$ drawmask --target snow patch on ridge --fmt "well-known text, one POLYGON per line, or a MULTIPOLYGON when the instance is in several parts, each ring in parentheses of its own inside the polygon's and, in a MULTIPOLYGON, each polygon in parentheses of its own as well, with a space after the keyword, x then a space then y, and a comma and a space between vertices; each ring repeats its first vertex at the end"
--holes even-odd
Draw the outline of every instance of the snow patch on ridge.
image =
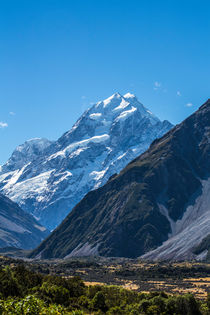
POLYGON ((137 108, 132 106, 132 108, 130 110, 124 111, 119 115, 116 119, 117 122, 121 120, 125 120, 137 110, 137 108))
POLYGON ((90 118, 94 120, 100 119, 99 118, 103 115, 100 113, 93 113, 89 115, 90 118))
POLYGON ((64 172, 60 174, 58 175, 60 176, 55 176, 55 178, 58 177, 58 181, 57 179, 54 183, 55 187, 57 185, 68 178, 69 177, 73 176, 73 174, 71 172, 67 171, 64 172))
POLYGON ((94 178, 95 181, 97 181, 101 179, 102 179, 108 168, 105 169, 101 171, 92 171, 89 175, 89 176, 94 178))
POLYGON ((127 93, 122 97, 127 98, 135 98, 135 95, 128 92, 129 93, 127 93))
POLYGON ((120 104, 120 105, 113 109, 113 111, 116 111, 121 110, 126 108, 130 103, 126 101, 125 101, 123 98, 120 104))
POLYGON ((121 95, 118 93, 116 93, 114 94, 108 98, 103 101, 104 107, 103 105, 104 108, 108 106, 106 105, 109 105, 113 99, 117 99, 121 98, 121 95))
POLYGON ((42 226, 40 226, 36 224, 34 224, 34 227, 38 229, 43 232, 46 231, 46 228, 42 226))
MULTIPOLYGON (((64 157, 67 155, 65 154, 70 154, 70 153, 78 148, 81 148, 86 146, 90 143, 98 143, 103 142, 108 140, 110 136, 108 134, 104 134, 99 136, 94 136, 94 137, 77 142, 74 143, 67 146, 65 149, 54 154, 49 157, 48 160, 49 161, 58 157, 58 156, 62 156, 64 157)), ((80 150, 79 153, 81 152, 80 150)))

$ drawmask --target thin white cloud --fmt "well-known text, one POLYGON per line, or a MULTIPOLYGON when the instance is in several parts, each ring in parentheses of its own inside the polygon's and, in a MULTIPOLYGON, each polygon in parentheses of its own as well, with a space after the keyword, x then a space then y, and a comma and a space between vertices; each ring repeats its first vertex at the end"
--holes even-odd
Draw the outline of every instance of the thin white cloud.
POLYGON ((9 115, 14 116, 15 114, 15 113, 11 111, 10 110, 9 115))
POLYGON ((176 94, 178 94, 176 95, 180 97, 181 96, 181 92, 179 91, 178 90, 176 94))
POLYGON ((84 99, 82 100, 86 99, 86 96, 81 96, 81 99, 84 99))
POLYGON ((156 90, 160 89, 162 85, 162 83, 158 81, 156 81, 155 80, 153 89, 156 90))
POLYGON ((8 127, 8 124, 4 122, 0 122, 0 128, 4 128, 8 127))
POLYGON ((188 107, 192 107, 194 105, 190 102, 185 105, 188 107))

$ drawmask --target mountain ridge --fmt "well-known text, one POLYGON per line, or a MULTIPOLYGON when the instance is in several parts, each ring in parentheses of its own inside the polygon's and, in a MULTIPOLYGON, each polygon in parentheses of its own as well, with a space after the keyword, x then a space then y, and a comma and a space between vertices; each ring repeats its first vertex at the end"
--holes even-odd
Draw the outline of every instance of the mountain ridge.
POLYGON ((131 162, 117 175, 113 176, 104 186, 88 193, 77 205, 58 228, 33 252, 32 256, 46 258, 57 257, 61 258, 80 255, 92 255, 115 256, 135 258, 147 253, 145 259, 156 259, 151 250, 156 250, 173 237, 178 237, 188 228, 192 227, 194 232, 199 229, 196 221, 204 227, 201 234, 196 233, 193 244, 189 244, 184 253, 179 254, 179 238, 177 247, 170 247, 160 259, 181 259, 185 257, 194 258, 193 248, 200 243, 201 238, 205 238, 209 231, 210 210, 206 199, 209 194, 209 189, 207 185, 207 194, 204 194, 203 181, 207 180, 207 184, 209 183, 208 175, 210 171, 209 159, 210 153, 210 102, 209 100, 193 114, 150 145, 149 149, 131 162), (196 201, 201 202, 202 206, 196 210, 196 201), (192 212, 194 217, 190 216, 191 210, 192 212), (189 213, 186 220, 185 215, 189 213))
POLYGON ((27 249, 32 249, 38 245, 49 233, 49 232, 34 219, 33 216, 25 212, 16 204, 0 193, 0 246, 1 248, 10 246, 13 247, 27 249))

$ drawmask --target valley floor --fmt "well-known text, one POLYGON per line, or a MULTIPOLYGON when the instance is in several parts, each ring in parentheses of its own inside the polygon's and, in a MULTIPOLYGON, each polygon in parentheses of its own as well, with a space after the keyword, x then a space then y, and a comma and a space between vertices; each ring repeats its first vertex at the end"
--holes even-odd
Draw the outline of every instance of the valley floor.
POLYGON ((40 272, 44 274, 58 275, 67 279, 78 275, 87 285, 116 285, 124 288, 141 292, 163 291, 172 294, 181 294, 192 293, 197 299, 205 299, 210 289, 210 263, 189 262, 175 263, 150 263, 137 260, 94 257, 90 258, 73 258, 66 260, 45 260, 41 261, 37 260, 23 260, 1 256, 0 261, 0 266, 10 265, 14 266, 22 263, 31 270, 36 272, 40 272))

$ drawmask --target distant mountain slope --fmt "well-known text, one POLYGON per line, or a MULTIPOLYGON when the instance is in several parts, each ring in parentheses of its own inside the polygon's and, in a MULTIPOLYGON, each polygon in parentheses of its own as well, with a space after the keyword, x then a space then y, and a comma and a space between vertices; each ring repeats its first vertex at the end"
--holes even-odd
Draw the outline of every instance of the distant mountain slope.
POLYGON ((88 192, 103 185, 114 173, 118 173, 127 163, 146 150, 154 139, 161 136, 173 126, 167 121, 162 122, 141 104, 133 94, 120 95, 118 92, 107 99, 96 104, 84 113, 72 128, 56 141, 52 142, 41 139, 33 139, 18 147, 6 164, 2 168, 0 174, 0 188, 3 193, 16 202, 25 210, 33 214, 44 225, 50 229, 55 228, 84 196, 88 192))
POLYGON ((16 204, 7 198, 0 194, 0 248, 9 246, 26 249, 33 249, 50 233, 42 226, 29 214, 25 212, 16 204))
POLYGON ((193 253, 200 257, 201 259, 206 258, 207 261, 210 261, 210 234, 209 234, 204 238, 202 239, 201 243, 194 248, 193 253))
POLYGON ((129 164, 117 175, 112 177, 106 185, 94 191, 89 192, 52 234, 33 252, 32 256, 45 258, 58 257, 65 257, 81 255, 91 255, 137 257, 149 252, 146 257, 150 259, 156 259, 159 253, 161 259, 183 259, 195 257, 192 250, 210 233, 210 204, 209 200, 210 192, 209 178, 210 170, 210 99, 200 109, 180 124, 175 127, 160 139, 154 141, 148 150, 129 164), (161 257, 162 247, 172 240, 172 241, 161 257), (153 253, 148 251, 157 248, 153 253), (180 249, 180 240, 183 241, 180 249))
POLYGON ((8 161, 0 169, 1 173, 6 173, 10 172, 15 171, 18 169, 21 169, 29 163, 30 163, 34 160, 39 158, 44 152, 53 142, 48 140, 44 138, 35 138, 27 141, 23 144, 18 146, 12 154, 8 161))

